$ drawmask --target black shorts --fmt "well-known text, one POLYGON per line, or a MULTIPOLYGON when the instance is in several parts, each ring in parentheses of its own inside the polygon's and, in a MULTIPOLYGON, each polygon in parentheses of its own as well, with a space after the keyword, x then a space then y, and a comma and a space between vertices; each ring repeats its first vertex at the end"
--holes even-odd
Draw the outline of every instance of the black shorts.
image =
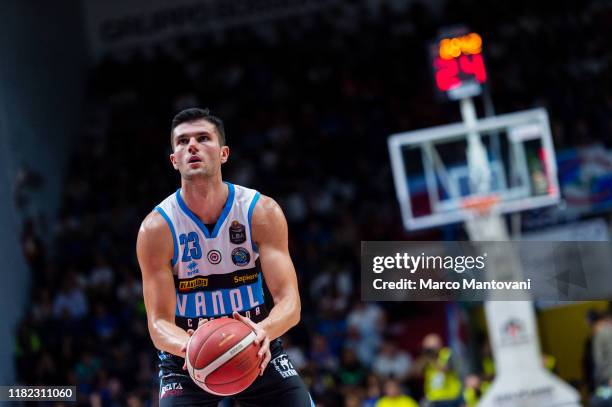
MULTIPOLYGON (((242 392, 230 398, 238 401, 241 407, 269 406, 280 407, 284 406, 299 407, 313 407, 314 405, 305 385, 293 367, 286 354, 284 354, 281 346, 271 346, 272 352, 272 358, 264 371, 263 376, 259 376, 254 383, 242 392)), ((196 385, 185 371, 179 372, 165 372, 162 368, 160 382, 159 407, 180 406, 197 406, 216 407, 224 397, 216 396, 206 392, 196 385)))

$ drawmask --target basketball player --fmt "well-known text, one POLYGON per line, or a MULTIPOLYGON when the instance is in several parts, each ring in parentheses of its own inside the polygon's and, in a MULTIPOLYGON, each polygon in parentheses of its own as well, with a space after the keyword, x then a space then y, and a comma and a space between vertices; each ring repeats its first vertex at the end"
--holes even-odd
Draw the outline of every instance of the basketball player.
POLYGON ((181 188, 161 202, 143 221, 137 238, 137 254, 142 274, 144 297, 151 339, 158 350, 160 361, 160 406, 216 406, 222 398, 206 392, 194 384, 184 368, 185 350, 191 331, 206 319, 228 316, 240 319, 253 327, 260 345, 260 375, 250 387, 234 397, 243 406, 313 406, 305 386, 282 349, 279 337, 300 321, 300 301, 295 270, 288 252, 288 235, 286 219, 279 205, 272 199, 254 190, 222 181, 221 167, 229 158, 223 122, 206 110, 192 108, 181 112, 172 120, 170 161, 181 176, 181 188), (263 279, 273 297, 274 306, 268 311, 264 303, 263 279))

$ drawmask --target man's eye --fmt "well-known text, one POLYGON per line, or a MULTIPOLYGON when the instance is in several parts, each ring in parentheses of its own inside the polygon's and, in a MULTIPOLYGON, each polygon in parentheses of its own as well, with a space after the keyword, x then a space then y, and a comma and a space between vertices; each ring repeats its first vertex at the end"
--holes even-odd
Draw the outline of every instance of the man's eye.
POLYGON ((187 143, 187 139, 180 139, 179 142, 179 144, 185 144, 187 143))
POLYGON ((201 142, 208 141, 209 137, 208 139, 208 136, 202 136, 198 138, 198 141, 201 142))

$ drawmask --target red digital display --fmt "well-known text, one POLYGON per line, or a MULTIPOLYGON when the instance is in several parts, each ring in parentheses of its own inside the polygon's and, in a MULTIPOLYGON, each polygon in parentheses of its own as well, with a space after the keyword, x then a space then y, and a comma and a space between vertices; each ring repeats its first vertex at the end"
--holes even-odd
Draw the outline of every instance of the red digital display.
POLYGON ((433 70, 437 89, 453 101, 465 97, 475 96, 481 92, 481 85, 486 83, 487 75, 482 54, 482 39, 477 33, 470 33, 465 35, 445 37, 436 42, 432 47, 433 70))

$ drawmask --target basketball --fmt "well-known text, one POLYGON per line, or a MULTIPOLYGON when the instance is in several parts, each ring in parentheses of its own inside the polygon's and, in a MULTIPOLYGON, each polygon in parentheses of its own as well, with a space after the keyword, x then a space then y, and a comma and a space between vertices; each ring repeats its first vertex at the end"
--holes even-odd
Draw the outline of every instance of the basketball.
POLYGON ((186 361, 188 372, 195 383, 204 390, 215 395, 226 396, 237 394, 251 385, 260 372, 259 368, 261 360, 257 353, 260 347, 255 341, 256 335, 249 326, 241 321, 230 318, 221 318, 206 322, 195 331, 188 343, 186 353, 186 361))

